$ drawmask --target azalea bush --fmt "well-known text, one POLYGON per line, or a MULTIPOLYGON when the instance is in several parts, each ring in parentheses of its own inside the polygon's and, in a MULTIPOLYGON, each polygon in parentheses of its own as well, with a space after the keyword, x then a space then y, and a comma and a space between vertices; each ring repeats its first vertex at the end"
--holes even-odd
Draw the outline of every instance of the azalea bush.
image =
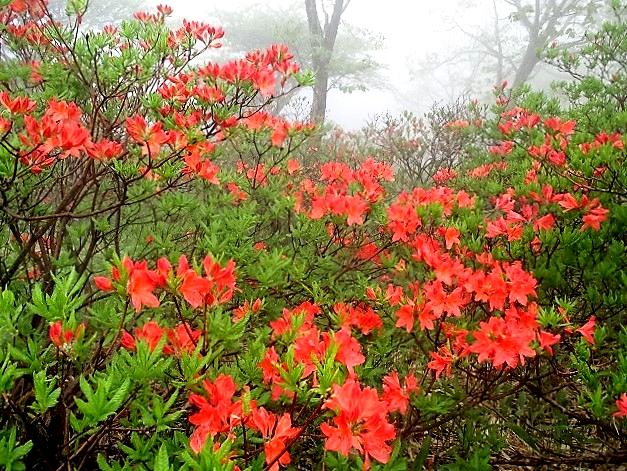
MULTIPOLYGON (((627 407, 626 252, 625 111, 610 112, 611 101, 578 103, 577 92, 591 94, 589 78, 569 83, 573 104, 566 109, 541 94, 500 88, 494 108, 480 120, 453 119, 445 132, 461 134, 464 159, 440 167, 429 186, 395 186, 393 165, 364 156, 313 162, 306 153, 322 151, 313 126, 268 114, 267 103, 312 79, 299 70, 287 48, 278 45, 226 63, 213 63, 212 52, 224 38, 221 28, 193 21, 171 27, 166 6, 101 31, 86 31, 79 26, 85 2, 68 2, 74 22, 57 24, 41 0, 3 2, 0 110, 0 284, 0 464, 8 469, 374 469, 490 469, 494 466, 624 463, 627 407)), ((611 60, 624 65, 624 46, 611 60)), ((600 49, 584 50, 593 59, 600 49)))
POLYGON ((339 161, 355 167, 369 157, 390 165, 394 171, 394 180, 388 189, 395 194, 403 190, 417 186, 433 186, 433 178, 439 170, 448 171, 459 166, 465 161, 476 155, 475 147, 484 149, 489 141, 488 136, 482 133, 472 132, 476 128, 480 128, 487 113, 489 107, 462 97, 450 104, 434 104, 429 111, 421 115, 406 111, 398 115, 386 114, 377 115, 357 131, 346 131, 340 128, 328 128, 317 142, 311 140, 296 153, 303 162, 339 161))

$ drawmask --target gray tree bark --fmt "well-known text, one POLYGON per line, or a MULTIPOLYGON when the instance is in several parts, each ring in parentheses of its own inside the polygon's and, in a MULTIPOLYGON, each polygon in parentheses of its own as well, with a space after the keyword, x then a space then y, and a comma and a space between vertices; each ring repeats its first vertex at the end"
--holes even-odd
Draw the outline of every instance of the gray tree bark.
POLYGON ((350 0, 335 0, 330 18, 323 5, 324 20, 322 24, 317 7, 316 0, 305 0, 305 4, 312 52, 312 62, 316 78, 316 82, 313 88, 313 97, 310 118, 313 122, 320 123, 325 121, 329 83, 329 66, 332 56, 342 14, 350 0))

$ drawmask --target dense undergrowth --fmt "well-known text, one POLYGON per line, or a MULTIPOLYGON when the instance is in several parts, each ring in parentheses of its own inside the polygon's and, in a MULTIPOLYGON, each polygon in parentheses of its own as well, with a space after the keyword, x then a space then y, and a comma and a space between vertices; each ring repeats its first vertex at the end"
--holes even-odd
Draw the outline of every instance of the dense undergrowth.
POLYGON ((263 111, 272 98, 311 81, 281 45, 226 63, 211 63, 211 51, 222 41, 222 29, 192 21, 170 29, 167 6, 98 32, 79 28, 82 1, 70 1, 76 20, 65 26, 51 21, 42 2, 31 0, 4 1, 1 12, 0 122, 0 465, 7 469, 158 469, 418 469, 479 470, 510 466, 589 467, 627 462, 627 328, 627 167, 625 159, 627 30, 620 17, 588 36, 578 51, 548 50, 547 59, 573 77, 558 86, 562 102, 541 93, 500 87, 491 108, 461 102, 419 120, 409 115, 372 126, 359 135, 321 134, 312 125, 286 121, 263 111))

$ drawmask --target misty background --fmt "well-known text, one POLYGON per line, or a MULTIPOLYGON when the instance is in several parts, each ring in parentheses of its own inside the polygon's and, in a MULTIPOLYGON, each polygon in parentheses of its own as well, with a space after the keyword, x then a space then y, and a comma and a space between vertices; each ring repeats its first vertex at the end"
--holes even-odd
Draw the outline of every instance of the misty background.
POLYGON ((397 114, 406 110, 420 114, 425 112, 435 103, 453 102, 460 96, 489 102, 491 89, 506 80, 511 85, 531 84, 548 92, 550 82, 560 77, 559 72, 541 61, 537 53, 548 46, 576 45, 585 30, 611 15, 610 0, 438 0, 277 0, 262 2, 251 0, 212 1, 172 0, 165 2, 150 0, 91 0, 84 24, 96 27, 119 22, 138 10, 151 10, 161 3, 166 3, 175 9, 170 21, 179 22, 184 18, 223 26, 225 30, 224 46, 209 60, 218 60, 242 55, 246 51, 266 47, 274 43, 287 43, 303 67, 316 73, 319 88, 306 88, 279 103, 281 112, 291 118, 324 121, 351 130, 359 128, 378 115, 385 113, 397 114), (312 36, 312 14, 317 17, 321 35, 318 39, 312 36), (328 39, 333 39, 330 52, 322 52, 328 39), (336 37, 325 36, 335 25, 338 31, 336 37), (326 101, 313 110, 322 92, 326 101), (340 23, 332 24, 337 12, 340 23))

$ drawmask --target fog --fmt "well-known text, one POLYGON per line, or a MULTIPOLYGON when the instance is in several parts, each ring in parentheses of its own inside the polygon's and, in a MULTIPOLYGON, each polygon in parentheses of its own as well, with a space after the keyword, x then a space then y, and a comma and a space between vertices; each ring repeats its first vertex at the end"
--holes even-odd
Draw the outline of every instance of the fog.
MULTIPOLYGON (((427 0, 391 0, 384 2, 373 0, 352 0, 342 17, 343 22, 358 26, 383 36, 383 47, 372 54, 382 65, 380 86, 368 90, 343 93, 337 90, 330 90, 327 111, 328 119, 347 129, 356 129, 377 114, 387 112, 395 113, 408 109, 422 111, 433 101, 447 99, 446 93, 428 92, 413 89, 410 74, 410 65, 420 58, 435 53, 445 52, 461 39, 459 33, 454 26, 445 22, 449 17, 454 16, 459 2, 452 0, 439 1, 427 0)), ((290 1, 278 0, 263 2, 244 0, 198 2, 194 0, 172 0, 167 3, 174 8, 176 16, 208 21, 219 20, 218 11, 240 11, 253 8, 260 9, 290 5, 290 1)), ((469 23, 478 21, 486 10, 476 7, 466 19, 469 23)), ((228 46, 229 32, 227 28, 224 42, 228 46)), ((303 18, 305 14, 304 2, 300 2, 303 18)), ((153 1, 152 6, 160 2, 153 1)))
MULTIPOLYGON (((589 21, 592 14, 598 13, 606 2, 598 0, 460 0, 344 0, 345 9, 341 17, 338 38, 343 34, 350 36, 354 27, 378 44, 378 48, 370 50, 365 46, 359 50, 361 37, 345 38, 343 44, 351 44, 351 51, 342 51, 339 38, 333 53, 334 57, 346 52, 345 60, 365 61, 362 56, 378 65, 364 75, 368 90, 354 90, 350 93, 334 88, 329 89, 326 106, 326 120, 348 129, 357 129, 374 116, 385 112, 396 113, 406 110, 424 112, 435 102, 451 101, 463 94, 470 98, 485 99, 498 80, 515 80, 516 54, 522 55, 529 36, 524 27, 524 20, 534 18, 534 5, 540 5, 539 17, 549 14, 549 5, 563 6, 568 15, 589 21)), ((233 35, 248 46, 265 47, 270 41, 281 42, 282 37, 273 38, 274 29, 256 25, 245 25, 246 19, 265 14, 264 21, 280 21, 281 12, 289 13, 287 24, 299 17, 302 21, 302 32, 289 33, 305 44, 308 40, 305 0, 276 0, 265 2, 249 0, 213 1, 171 0, 166 3, 174 8, 173 22, 185 18, 226 26, 225 49, 229 49, 233 35)), ((537 63, 525 81, 544 86, 557 75, 548 68, 537 63)), ((576 36, 580 22, 569 20, 570 24, 545 26, 554 29, 555 42, 576 36)), ((334 0, 317 0, 318 10, 323 24, 325 12, 328 16, 333 8, 334 0)), ((143 9, 155 7, 160 1, 125 0, 126 5, 143 9)), ((301 108, 307 109, 313 93, 309 90, 301 93, 301 108)), ((343 89, 354 87, 362 75, 358 75, 358 79, 348 85, 340 84, 343 89)))

